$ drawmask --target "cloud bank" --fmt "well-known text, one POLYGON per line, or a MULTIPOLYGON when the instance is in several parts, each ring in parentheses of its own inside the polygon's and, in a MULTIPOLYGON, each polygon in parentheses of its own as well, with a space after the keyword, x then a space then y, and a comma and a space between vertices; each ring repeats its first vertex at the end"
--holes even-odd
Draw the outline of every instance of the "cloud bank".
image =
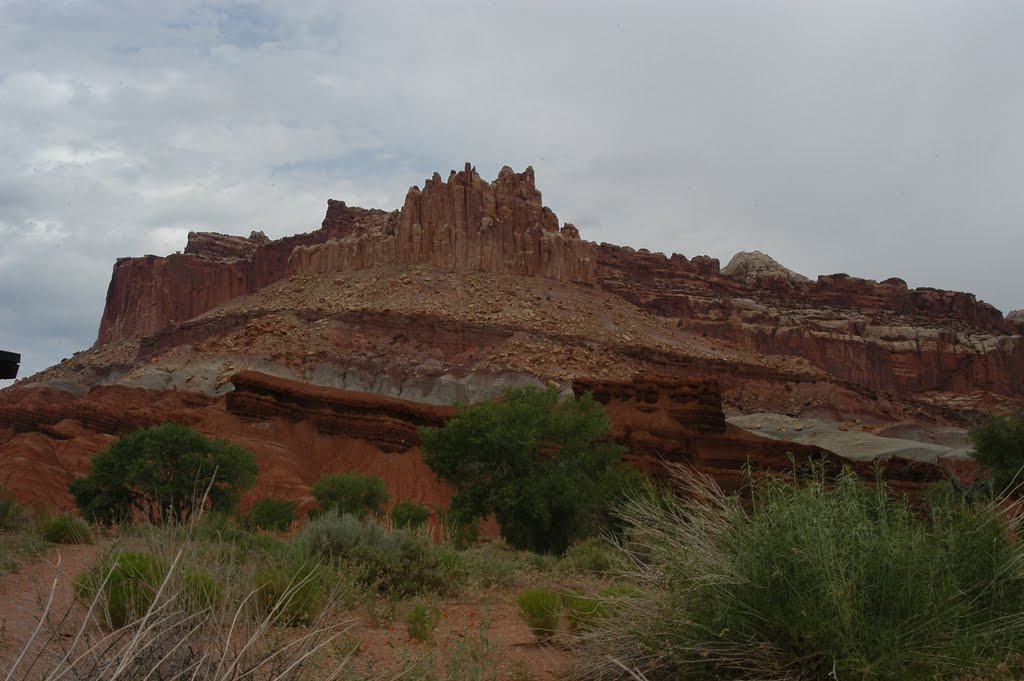
POLYGON ((23 352, 23 377, 93 344, 114 258, 180 250, 190 229, 245 234, 257 228, 274 237, 317 228, 328 197, 367 207, 398 208, 408 187, 471 160, 486 178, 503 166, 534 166, 546 203, 588 239, 728 260, 738 250, 761 250, 807 276, 841 271, 869 278, 903 277, 912 285, 971 291, 1004 311, 1024 305, 1019 264, 1023 232, 1024 90, 1019 84, 1024 45, 1015 31, 1024 19, 1024 4, 1013 2, 710 2, 558 3, 241 2, 105 3, 0 2, 0 301, 0 348, 23 352))

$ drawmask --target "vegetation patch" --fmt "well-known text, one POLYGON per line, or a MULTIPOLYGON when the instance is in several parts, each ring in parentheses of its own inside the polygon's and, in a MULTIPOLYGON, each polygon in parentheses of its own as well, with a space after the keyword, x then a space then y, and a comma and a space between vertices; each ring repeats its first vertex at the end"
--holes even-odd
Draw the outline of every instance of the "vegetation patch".
POLYGON ((1001 517, 993 505, 974 505, 950 495, 922 510, 891 494, 883 479, 868 487, 847 471, 830 481, 818 470, 797 485, 775 480, 753 483, 749 503, 722 493, 710 479, 683 467, 672 467, 681 491, 679 497, 639 497, 622 508, 632 527, 628 543, 643 591, 616 599, 615 617, 601 618, 582 639, 583 679, 631 678, 612 658, 652 679, 750 679, 825 678, 894 680, 1020 677, 1024 651, 1024 550, 1017 539, 1021 516, 1001 517))
POLYGON ((62 544, 79 544, 92 543, 93 539, 92 533, 88 525, 81 519, 66 513, 39 521, 38 530, 43 539, 50 542, 62 544))

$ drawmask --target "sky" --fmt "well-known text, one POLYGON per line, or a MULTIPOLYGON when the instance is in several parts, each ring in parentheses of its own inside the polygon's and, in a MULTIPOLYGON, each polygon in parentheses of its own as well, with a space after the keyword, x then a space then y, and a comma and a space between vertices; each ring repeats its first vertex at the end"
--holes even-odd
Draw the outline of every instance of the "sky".
POLYGON ((545 203, 587 239, 720 259, 724 266, 736 251, 761 250, 806 276, 839 272, 879 280, 898 275, 912 285, 970 291, 1005 312, 1024 307, 1020 253, 1024 244, 1024 39, 1024 2, 862 0, 654 2, 544 1, 192 2, 0 0, 0 349, 23 353, 22 377, 93 345, 115 258, 181 251, 190 230, 243 234, 259 228, 274 238, 318 228, 329 197, 366 207, 398 209, 408 188, 471 161, 488 180, 503 166, 534 166, 545 203))

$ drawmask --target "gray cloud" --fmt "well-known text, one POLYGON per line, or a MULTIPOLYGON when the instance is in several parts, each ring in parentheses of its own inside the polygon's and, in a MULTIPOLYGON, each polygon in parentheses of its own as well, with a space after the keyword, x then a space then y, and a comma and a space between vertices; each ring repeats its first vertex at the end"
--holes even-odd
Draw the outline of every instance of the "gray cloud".
POLYGON ((276 237, 317 227, 328 196, 367 206, 398 208, 408 185, 471 160, 488 177, 504 165, 534 165, 547 203, 589 239, 726 259, 739 250, 761 249, 806 275, 842 271, 873 278, 901 276, 912 284, 969 290, 1004 310, 1023 306, 1018 269, 1024 201, 1017 185, 1024 169, 1024 92, 1017 73, 1024 51, 1015 31, 1024 17, 1024 5, 1014 2, 541 3, 253 2, 122 3, 0 3, 0 109, 3 113, 0 177, 0 347, 25 352, 25 375, 93 342, 114 257, 180 250, 189 228, 242 233, 257 227, 276 237))

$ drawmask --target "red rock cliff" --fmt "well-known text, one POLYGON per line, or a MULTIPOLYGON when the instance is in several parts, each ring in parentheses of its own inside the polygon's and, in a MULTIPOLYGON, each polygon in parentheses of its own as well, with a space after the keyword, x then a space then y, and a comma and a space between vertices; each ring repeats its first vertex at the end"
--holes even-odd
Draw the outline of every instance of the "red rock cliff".
POLYGON ((292 275, 307 275, 347 269, 361 269, 383 264, 429 264, 448 269, 545 276, 565 281, 591 284, 596 281, 596 256, 593 243, 581 240, 575 227, 569 224, 561 228, 554 213, 542 204, 532 167, 518 174, 505 166, 493 183, 484 182, 468 163, 463 171, 451 173, 446 183, 437 173, 422 188, 410 188, 401 212, 354 230, 346 237, 294 250, 289 268, 292 275))
POLYGON ((211 233, 191 232, 184 252, 163 257, 150 255, 139 258, 121 258, 115 263, 101 320, 97 343, 103 344, 128 338, 144 337, 201 314, 233 298, 251 293, 288 276, 288 258, 297 246, 318 243, 347 235, 356 223, 383 215, 383 212, 347 207, 342 201, 328 201, 327 215, 320 230, 272 241, 260 232, 253 232, 248 238, 211 233))

